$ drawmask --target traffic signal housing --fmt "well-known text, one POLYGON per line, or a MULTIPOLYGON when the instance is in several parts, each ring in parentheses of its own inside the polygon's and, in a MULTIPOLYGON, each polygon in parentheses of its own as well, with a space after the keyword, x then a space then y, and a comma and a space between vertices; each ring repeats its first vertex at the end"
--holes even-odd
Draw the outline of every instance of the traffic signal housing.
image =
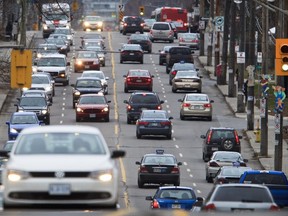
POLYGON ((142 17, 144 14, 144 6, 140 6, 139 9, 139 13, 142 17))
POLYGON ((275 63, 275 75, 280 76, 288 76, 288 37, 287 39, 283 39, 275 39, 276 42, 275 47, 276 50, 275 51, 276 56, 275 63))

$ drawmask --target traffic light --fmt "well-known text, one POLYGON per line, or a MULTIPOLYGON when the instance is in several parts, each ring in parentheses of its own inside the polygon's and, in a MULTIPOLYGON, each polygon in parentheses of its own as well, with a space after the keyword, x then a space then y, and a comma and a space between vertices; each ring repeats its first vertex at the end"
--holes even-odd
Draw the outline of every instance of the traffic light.
POLYGON ((288 76, 288 39, 274 39, 276 40, 276 44, 275 46, 276 50, 275 51, 276 55, 275 64, 275 74, 278 76, 288 76))
POLYGON ((139 8, 139 12, 142 17, 144 14, 144 6, 140 6, 139 8))

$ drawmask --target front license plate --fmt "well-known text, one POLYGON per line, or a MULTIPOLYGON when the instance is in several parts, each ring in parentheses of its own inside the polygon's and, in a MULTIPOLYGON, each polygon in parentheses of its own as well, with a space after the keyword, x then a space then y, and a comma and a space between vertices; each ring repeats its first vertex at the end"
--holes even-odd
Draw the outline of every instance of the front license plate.
POLYGON ((85 65, 85 69, 89 69, 89 65, 85 65))
POLYGON ((71 193, 70 184, 50 184, 49 187, 49 194, 52 195, 69 195, 71 193))
POLYGON ((136 26, 136 24, 132 24, 132 26, 136 26))
POLYGON ((172 208, 176 209, 180 209, 181 207, 181 205, 179 204, 172 204, 172 208))
POLYGON ((161 173, 161 169, 159 168, 154 168, 153 171, 155 173, 161 173))
POLYGON ((96 118, 96 114, 90 114, 89 117, 92 118, 96 118))
POLYGON ((218 151, 218 147, 212 147, 212 149, 210 150, 214 151, 218 151))

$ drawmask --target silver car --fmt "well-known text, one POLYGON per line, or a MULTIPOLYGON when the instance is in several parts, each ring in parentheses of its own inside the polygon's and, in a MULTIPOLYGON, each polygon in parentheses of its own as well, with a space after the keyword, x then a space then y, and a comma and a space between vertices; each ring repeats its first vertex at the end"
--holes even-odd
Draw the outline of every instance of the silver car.
POLYGON ((176 94, 177 90, 195 90, 199 93, 201 93, 202 89, 202 79, 201 81, 202 76, 199 76, 197 71, 193 70, 188 70, 190 71, 178 71, 175 77, 173 78, 172 83, 172 92, 176 94))
POLYGON ((198 34, 196 33, 179 33, 178 36, 179 46, 187 46, 191 48, 192 49, 196 49, 198 50, 200 46, 200 39, 198 34))
POLYGON ((208 95, 207 94, 199 93, 190 93, 185 95, 183 99, 179 99, 178 102, 181 102, 180 109, 180 118, 181 120, 185 120, 185 118, 190 117, 206 118, 210 121, 212 121, 212 103, 214 103, 214 101, 209 99, 208 95))
POLYGON ((10 153, 2 151, 0 156, 9 158, 3 171, 3 185, 5 189, 3 195, 4 208, 9 206, 34 205, 42 206, 43 204, 54 205, 65 204, 73 205, 77 204, 116 208, 118 201, 118 189, 120 181, 118 168, 115 159, 124 156, 125 152, 121 150, 115 150, 110 153, 108 146, 100 130, 95 127, 75 125, 52 125, 54 126, 31 127, 23 130, 15 142, 10 153))
POLYGON ((149 35, 151 42, 153 42, 157 40, 168 41, 170 42, 168 43, 173 43, 174 41, 174 32, 171 26, 168 22, 154 22, 151 28, 149 35))
POLYGON ((218 184, 213 187, 203 204, 202 209, 203 211, 214 212, 229 212, 229 216, 231 212, 249 213, 243 215, 250 215, 254 212, 261 211, 265 212, 270 211, 272 216, 272 212, 279 211, 279 208, 275 202, 267 186, 262 185, 250 184, 244 184, 233 183, 229 184, 218 184))

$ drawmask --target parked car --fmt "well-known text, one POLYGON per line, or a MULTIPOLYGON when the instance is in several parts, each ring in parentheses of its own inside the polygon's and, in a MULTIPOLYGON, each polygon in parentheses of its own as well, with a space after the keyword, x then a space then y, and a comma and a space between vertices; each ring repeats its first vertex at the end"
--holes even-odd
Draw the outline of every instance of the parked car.
POLYGON ((143 64, 144 54, 144 53, 141 46, 138 44, 124 44, 120 50, 119 48, 120 54, 120 61, 121 65, 124 61, 135 61, 141 63, 139 64, 143 64))
POLYGON ((154 75, 151 74, 148 70, 138 69, 130 69, 127 73, 126 75, 123 75, 124 79, 124 92, 128 94, 129 90, 145 90, 152 91, 153 89, 153 81, 154 75))

